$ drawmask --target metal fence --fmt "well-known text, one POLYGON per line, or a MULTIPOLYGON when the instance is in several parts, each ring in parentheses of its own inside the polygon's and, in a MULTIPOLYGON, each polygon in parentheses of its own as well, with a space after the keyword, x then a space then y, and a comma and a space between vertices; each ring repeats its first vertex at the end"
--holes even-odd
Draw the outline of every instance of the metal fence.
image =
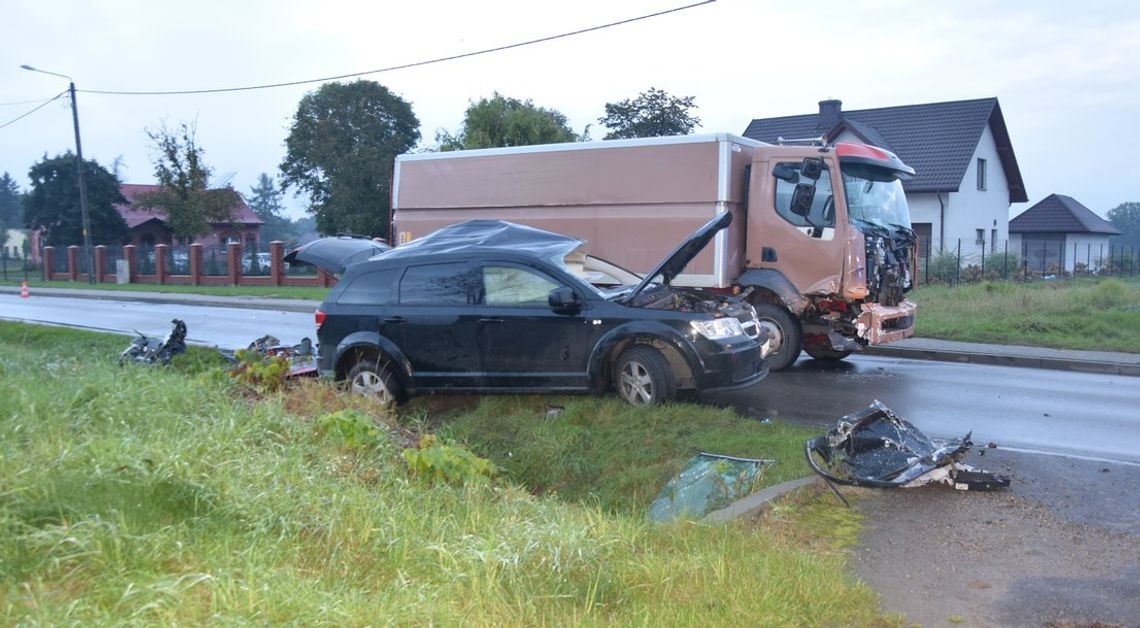
POLYGON ((1075 243, 1067 246, 1063 240, 1028 239, 987 244, 983 241, 965 243, 959 238, 951 248, 936 252, 927 240, 920 243, 919 250, 921 254, 917 266, 919 285, 968 283, 986 280, 1021 280, 1025 281, 1080 276, 1135 276, 1140 269, 1140 247, 1107 244, 1075 243))
POLYGON ((26 281, 40 277, 42 265, 34 262, 27 251, 19 251, 20 255, 15 256, 10 253, 7 247, 0 247, 0 274, 5 282, 12 280, 21 280, 26 281))

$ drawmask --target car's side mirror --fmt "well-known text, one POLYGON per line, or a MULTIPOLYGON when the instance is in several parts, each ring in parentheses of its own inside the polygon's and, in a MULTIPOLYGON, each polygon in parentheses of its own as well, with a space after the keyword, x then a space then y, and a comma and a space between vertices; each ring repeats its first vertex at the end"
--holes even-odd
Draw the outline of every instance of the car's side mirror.
POLYGON ((813 184, 799 183, 795 188, 791 199, 790 210, 795 214, 806 218, 811 211, 813 205, 816 189, 813 184))
POLYGON ((551 290, 548 296, 548 303, 552 311, 557 313, 568 314, 575 313, 581 309, 581 304, 575 292, 569 287, 563 286, 551 290))

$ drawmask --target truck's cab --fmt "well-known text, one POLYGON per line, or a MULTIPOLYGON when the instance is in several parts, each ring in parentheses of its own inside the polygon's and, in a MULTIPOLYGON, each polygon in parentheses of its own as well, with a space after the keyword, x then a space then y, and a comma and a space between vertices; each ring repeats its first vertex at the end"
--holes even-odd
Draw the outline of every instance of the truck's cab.
POLYGON ((780 342, 769 361, 776 370, 792 363, 802 349, 817 359, 840 359, 864 346, 912 336, 915 306, 903 296, 911 287, 916 240, 900 178, 915 173, 892 153, 872 146, 842 143, 834 146, 767 146, 754 151, 748 183, 746 269, 736 281, 743 289, 753 289, 752 299, 771 336, 780 342))

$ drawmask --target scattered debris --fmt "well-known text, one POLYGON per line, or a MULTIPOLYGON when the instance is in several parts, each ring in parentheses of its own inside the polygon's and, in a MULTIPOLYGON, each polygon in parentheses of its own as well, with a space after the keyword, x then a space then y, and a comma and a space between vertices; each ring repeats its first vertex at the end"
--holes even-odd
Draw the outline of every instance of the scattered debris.
MULTIPOLYGON (((263 359, 280 356, 286 360, 289 368, 286 377, 311 376, 317 376, 316 360, 312 340, 305 336, 299 344, 289 346, 281 344, 280 340, 274 336, 267 334, 251 342, 244 351, 259 356, 263 359)), ((223 349, 218 349, 219 353, 231 364, 239 364, 237 352, 223 349)))
POLYGON ((668 482, 651 505, 649 511, 649 518, 659 522, 668 522, 683 516, 699 517, 724 507, 754 492, 759 484, 765 468, 774 464, 775 460, 741 458, 701 452, 689 460, 679 474, 668 482))
POLYGON ((137 335, 126 348, 120 353, 119 360, 120 365, 130 362, 146 364, 153 364, 157 362, 166 366, 174 356, 187 352, 185 342, 187 331, 186 325, 182 320, 172 319, 173 328, 163 340, 149 338, 140 332, 136 330, 137 335))
POLYGON ((562 406, 550 404, 545 404, 545 413, 544 415, 546 419, 552 419, 556 418, 566 409, 562 406))
POLYGON ((810 466, 829 483, 880 488, 914 487, 932 483, 943 483, 960 490, 990 490, 1009 486, 1009 478, 973 468, 960 462, 973 444, 968 433, 963 438, 944 442, 933 440, 877 400, 865 409, 841 418, 827 434, 805 442, 805 455, 810 466))

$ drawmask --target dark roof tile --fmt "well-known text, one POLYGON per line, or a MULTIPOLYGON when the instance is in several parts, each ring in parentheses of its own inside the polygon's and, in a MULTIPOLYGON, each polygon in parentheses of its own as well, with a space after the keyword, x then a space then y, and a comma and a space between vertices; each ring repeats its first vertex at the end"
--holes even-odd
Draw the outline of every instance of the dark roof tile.
POLYGON ((1122 233, 1082 204, 1067 195, 1052 194, 1012 219, 1009 224, 1009 233, 1088 233, 1110 235, 1118 235, 1122 233))

